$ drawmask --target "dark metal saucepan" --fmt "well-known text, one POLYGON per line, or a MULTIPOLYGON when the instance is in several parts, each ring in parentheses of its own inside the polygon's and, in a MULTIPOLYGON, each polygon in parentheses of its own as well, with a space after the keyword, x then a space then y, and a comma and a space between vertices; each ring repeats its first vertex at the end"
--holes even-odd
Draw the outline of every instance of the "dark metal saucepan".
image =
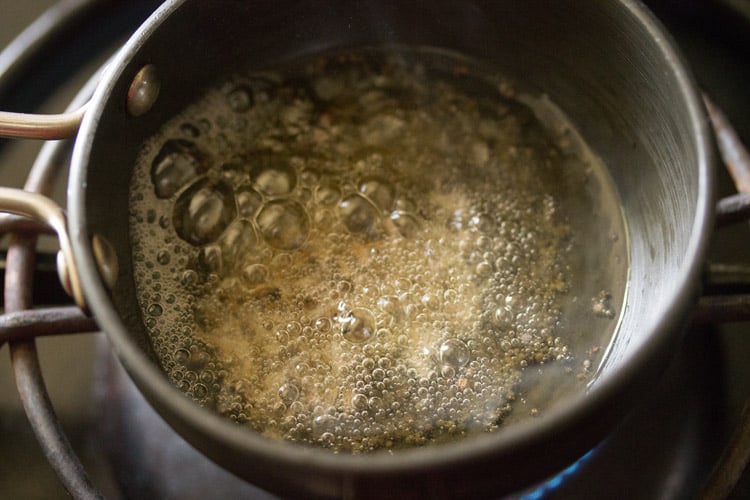
MULTIPOLYGON (((460 498, 504 493, 538 481, 568 465, 600 441, 649 388, 674 350, 698 294, 701 272, 714 220, 712 141, 701 97, 667 34, 638 1, 436 0, 429 2, 369 1, 311 1, 172 0, 166 2, 127 43, 110 64, 87 109, 76 142, 70 179, 67 221, 58 214, 51 219, 70 240, 62 245, 73 287, 110 339, 120 359, 140 390, 171 425, 193 445, 225 468, 268 490, 287 496, 435 496, 460 498), (136 298, 129 252, 128 189, 135 159, 143 142, 223 75, 252 66, 266 66, 278 59, 337 46, 369 45, 384 42, 441 47, 491 62, 531 88, 541 89, 566 113, 595 152, 604 159, 618 190, 630 235, 629 297, 610 356, 588 391, 541 416, 499 432, 444 445, 383 454, 348 456, 269 440, 195 405, 168 381, 152 357, 136 298), (117 254, 116 279, 102 278, 94 241, 107 240, 117 254)), ((8 210, 34 215, 29 201, 20 197, 8 210)))

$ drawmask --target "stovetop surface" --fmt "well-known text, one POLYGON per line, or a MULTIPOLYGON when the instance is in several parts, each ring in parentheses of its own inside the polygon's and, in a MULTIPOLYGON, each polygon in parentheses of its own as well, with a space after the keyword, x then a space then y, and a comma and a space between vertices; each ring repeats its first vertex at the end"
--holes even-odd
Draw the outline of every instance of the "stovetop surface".
MULTIPOLYGON (((682 498, 695 496, 709 476, 739 420, 742 409, 750 399, 750 324, 690 327, 682 344, 675 346, 676 356, 654 393, 645 396, 642 404, 614 433, 555 488, 549 485, 538 491, 521 494, 525 498, 682 498)), ((107 363, 107 374, 100 371, 107 341, 100 334, 38 339, 41 362, 52 400, 70 440, 96 484, 108 498, 143 497, 143 493, 159 498, 216 497, 219 492, 239 492, 248 497, 265 497, 262 491, 235 482, 223 471, 212 472, 212 480, 204 483, 171 481, 186 466, 162 457, 160 479, 144 478, 135 473, 135 462, 154 461, 155 450, 137 429, 129 428, 129 442, 138 444, 125 455, 118 455, 116 469, 103 446, 101 401, 95 388, 97 376, 117 377, 126 389, 105 412, 106 422, 113 424, 121 415, 126 401, 134 403, 144 421, 155 420, 159 435, 177 454, 187 446, 164 429, 125 379, 107 363), (117 483, 124 476, 131 484, 127 489, 117 483)), ((750 144, 750 17, 731 16, 716 6, 723 2, 648 1, 672 32, 703 89, 727 112, 746 144, 750 144)), ((40 451, 16 394, 7 348, 0 350, 0 497, 32 499, 68 498, 40 451)), ((40 144, 29 141, 0 142, 0 185, 20 186, 40 144)), ((18 2, 14 0, 0 0, 0 48, 5 46, 54 1, 18 2)), ((716 231, 709 258, 714 262, 749 263, 750 226, 742 224, 716 231)), ((89 74, 101 63, 101 58, 85 65, 73 79, 54 66, 41 77, 61 81, 61 89, 42 104, 41 111, 61 111, 89 74)), ((750 474, 745 473, 730 498, 750 498, 750 474)), ((719 171, 719 195, 735 192, 727 173, 719 171)), ((736 4, 750 11, 750 2, 727 0, 727 5, 736 4)), ((65 192, 63 182, 55 195, 61 202, 65 192)), ((110 444, 119 442, 116 431, 108 436, 110 444)))

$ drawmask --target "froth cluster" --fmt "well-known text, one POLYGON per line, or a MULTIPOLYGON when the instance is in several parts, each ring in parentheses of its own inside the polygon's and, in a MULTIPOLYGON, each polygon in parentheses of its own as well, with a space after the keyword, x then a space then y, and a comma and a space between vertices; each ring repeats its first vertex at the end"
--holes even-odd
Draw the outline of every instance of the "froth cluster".
POLYGON ((155 350, 168 376, 194 400, 266 435, 353 453, 431 443, 498 428, 513 411, 537 413, 538 408, 516 410, 521 390, 551 362, 571 363, 566 342, 557 335, 561 298, 569 287, 565 260, 569 231, 552 190, 562 156, 526 109, 501 95, 496 80, 472 76, 465 61, 444 55, 363 51, 314 58, 273 72, 237 75, 209 92, 144 146, 131 188, 133 260, 141 310, 155 350))

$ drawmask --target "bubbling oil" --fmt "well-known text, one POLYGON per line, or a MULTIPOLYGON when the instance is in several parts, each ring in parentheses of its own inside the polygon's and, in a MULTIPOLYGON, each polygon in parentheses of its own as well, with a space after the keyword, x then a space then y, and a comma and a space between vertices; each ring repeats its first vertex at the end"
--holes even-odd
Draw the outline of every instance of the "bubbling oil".
POLYGON ((494 431, 513 420, 540 414, 564 386, 581 390, 616 326, 614 315, 596 319, 590 303, 600 288, 608 293, 610 309, 621 307, 625 283, 625 234, 614 193, 599 165, 569 146, 570 136, 549 132, 530 109, 512 98, 514 90, 505 79, 460 56, 429 50, 371 48, 312 56, 274 68, 235 75, 212 89, 144 145, 132 180, 130 225, 137 295, 153 349, 168 377, 192 399, 266 436, 355 453, 440 442, 471 434, 494 431), (591 258, 593 243, 576 232, 599 236, 609 244, 602 256, 591 258), (608 276, 604 283, 576 273, 593 262, 601 268, 583 272, 608 276))

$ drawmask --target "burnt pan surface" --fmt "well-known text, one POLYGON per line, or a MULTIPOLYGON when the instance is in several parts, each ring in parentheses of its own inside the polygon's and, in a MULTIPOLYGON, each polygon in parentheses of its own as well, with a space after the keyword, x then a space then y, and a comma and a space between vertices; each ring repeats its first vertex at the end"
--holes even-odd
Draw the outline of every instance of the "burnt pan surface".
POLYGON ((690 78, 667 37, 637 2, 522 1, 328 2, 223 0, 208 2, 168 1, 129 42, 110 67, 87 115, 77 143, 69 190, 70 230, 90 307, 138 387, 170 424, 190 442, 227 469, 267 489, 285 495, 324 496, 378 496, 398 490, 401 495, 462 497, 503 493, 541 479, 567 465, 594 445, 650 385, 669 355, 695 292, 712 220, 712 173, 709 142, 701 105, 690 78), (619 193, 630 232, 630 294, 617 339, 590 392, 538 418, 498 433, 435 448, 415 449, 393 455, 345 456, 265 440, 193 404, 168 382, 152 360, 135 296, 129 252, 127 187, 140 145, 165 122, 197 98, 209 84, 234 71, 333 47, 382 43, 421 45, 450 49, 492 63, 529 88, 544 92, 566 113, 595 152, 605 160, 619 193), (144 64, 155 64, 163 83, 155 108, 139 118, 127 114, 126 98, 131 79, 144 64), (121 271, 115 289, 108 291, 98 276, 89 242, 93 234, 102 235, 116 247, 121 271))

